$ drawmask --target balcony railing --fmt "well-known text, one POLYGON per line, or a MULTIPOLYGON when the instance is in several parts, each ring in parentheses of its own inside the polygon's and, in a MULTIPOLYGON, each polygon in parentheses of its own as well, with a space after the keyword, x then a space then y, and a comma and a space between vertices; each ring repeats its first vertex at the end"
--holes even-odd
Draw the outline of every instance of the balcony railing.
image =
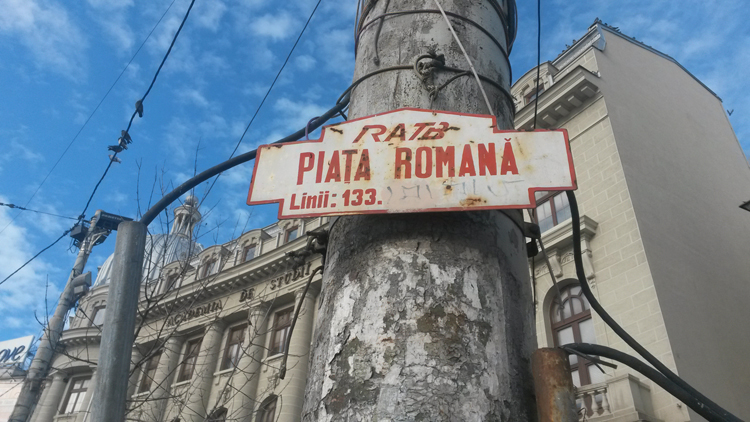
POLYGON ((653 408, 650 391, 650 387, 631 374, 624 374, 610 379, 603 383, 593 384, 577 388, 576 401, 579 411, 579 420, 583 421, 600 422, 611 420, 621 422, 663 422, 654 416, 653 408))
POLYGON ((576 399, 576 403, 578 410, 579 420, 588 420, 595 417, 601 417, 613 414, 609 403, 607 383, 592 384, 584 386, 577 389, 576 399))

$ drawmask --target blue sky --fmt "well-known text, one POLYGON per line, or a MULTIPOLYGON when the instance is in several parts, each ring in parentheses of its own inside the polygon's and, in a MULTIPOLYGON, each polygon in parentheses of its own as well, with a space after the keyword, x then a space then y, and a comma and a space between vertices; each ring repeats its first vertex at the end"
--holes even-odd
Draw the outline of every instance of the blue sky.
MULTIPOLYGON (((143 95, 190 1, 176 0, 147 42, 36 195, 26 204, 62 153, 173 0, 86 0, 71 2, 56 0, 0 0, 0 184, 0 202, 73 217, 78 216, 108 161, 107 145, 115 144, 133 109, 135 100, 143 95)), ((97 209, 132 217, 146 210, 153 189, 153 201, 194 173, 227 159, 314 6, 315 0, 284 2, 265 0, 198 0, 145 105, 144 118, 136 119, 130 132, 134 142, 121 156, 122 164, 114 164, 91 203, 86 219, 97 209)), ((726 109, 734 110, 730 118, 745 153, 750 153, 749 98, 746 71, 750 65, 750 30, 744 22, 750 2, 658 1, 548 0, 542 1, 542 60, 551 60, 599 18, 676 59, 722 98, 726 109)), ((353 29, 356 1, 323 0, 300 44, 239 149, 241 153, 292 132, 329 108, 351 81, 353 69, 353 29)), ((0 340, 40 333, 34 314, 45 314, 45 290, 51 312, 77 253, 66 237, 0 287, 0 340)), ((273 223, 276 206, 249 207, 245 204, 251 171, 250 163, 223 174, 203 204, 204 219, 200 241, 204 246, 229 240, 241 230, 273 223)), ((0 207, 0 280, 62 234, 74 221, 0 207)), ((510 60, 516 78, 536 63, 536 7, 534 2, 519 1, 519 34, 510 60)), ((86 268, 94 272, 114 249, 114 235, 95 249, 86 268)), ((151 232, 163 232, 166 228, 154 223, 151 232)), ((198 187, 196 195, 203 198, 206 185, 198 187)))

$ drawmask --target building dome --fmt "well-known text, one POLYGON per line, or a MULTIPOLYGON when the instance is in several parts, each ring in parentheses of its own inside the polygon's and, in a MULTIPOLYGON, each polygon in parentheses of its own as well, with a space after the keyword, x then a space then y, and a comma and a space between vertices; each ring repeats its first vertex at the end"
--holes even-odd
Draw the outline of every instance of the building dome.
MULTIPOLYGON (((164 266, 174 261, 187 259, 199 253, 204 249, 203 246, 184 235, 175 235, 158 234, 146 236, 146 247, 144 252, 143 271, 144 280, 148 282, 158 279, 164 266)), ((109 284, 112 274, 114 253, 105 260, 98 272, 94 287, 109 284)))
POLYGON ((188 195, 185 200, 184 203, 185 206, 188 206, 196 208, 198 207, 199 203, 198 199, 193 195, 188 195))
MULTIPOLYGON (((143 272, 143 279, 147 282, 158 279, 164 266, 178 260, 186 260, 199 253, 203 250, 203 246, 193 240, 192 233, 196 223, 202 218, 198 208, 198 200, 190 194, 185 200, 183 205, 174 210, 175 219, 169 234, 162 234, 148 235, 146 239, 146 246, 144 251, 143 272)), ((99 268, 94 287, 109 284, 112 274, 114 254, 111 254, 99 268)))

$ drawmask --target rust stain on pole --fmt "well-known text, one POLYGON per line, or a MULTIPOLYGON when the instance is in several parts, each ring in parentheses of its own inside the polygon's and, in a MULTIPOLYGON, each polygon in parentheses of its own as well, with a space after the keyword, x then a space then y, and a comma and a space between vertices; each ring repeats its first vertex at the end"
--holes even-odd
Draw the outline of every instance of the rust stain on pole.
POLYGON ((534 381, 538 413, 540 422, 578 422, 578 417, 575 404, 575 392, 571 376, 570 367, 567 355, 563 350, 554 348, 543 348, 535 351, 532 356, 532 369, 534 381))

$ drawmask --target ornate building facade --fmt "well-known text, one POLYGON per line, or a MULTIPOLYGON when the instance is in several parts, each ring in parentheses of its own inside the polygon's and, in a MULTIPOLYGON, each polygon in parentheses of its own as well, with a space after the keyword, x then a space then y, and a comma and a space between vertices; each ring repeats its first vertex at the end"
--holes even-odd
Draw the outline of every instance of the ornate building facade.
MULTIPOLYGON (((587 33, 555 59, 540 66, 537 91, 537 68, 531 69, 513 85, 517 129, 533 128, 537 96, 536 128, 567 128, 578 181, 577 199, 581 215, 583 261, 586 276, 597 299, 624 329, 677 374, 742 419, 749 418, 750 367, 743 355, 750 347, 747 336, 741 336, 750 313, 740 299, 750 297, 750 265, 745 255, 750 224, 750 216, 738 206, 750 197, 750 169, 718 96, 672 58, 597 20, 587 33)), ((536 213, 549 259, 548 266, 541 254, 531 260, 536 292, 538 346, 543 347, 575 342, 597 343, 635 354, 588 306, 578 287, 573 259, 570 211, 565 193, 538 194, 536 213), (559 290, 553 287, 552 276, 556 279, 559 290)), ((579 403, 590 421, 661 421, 670 422, 703 420, 672 396, 641 375, 622 365, 602 371, 590 362, 571 356, 574 383, 578 386, 579 403)))
MULTIPOLYGON (((216 420, 297 421, 301 410, 308 364, 307 359, 321 277, 313 271, 321 265, 320 256, 296 256, 307 244, 307 233, 328 224, 324 218, 282 221, 266 227, 248 231, 230 243, 204 248, 192 240, 193 227, 201 218, 195 198, 190 197, 176 210, 171 232, 167 235, 152 235, 148 237, 136 341, 133 351, 128 395, 130 399, 127 421, 195 421, 216 420), (301 306, 292 338, 287 338, 297 306, 301 306), (288 347, 287 372, 282 380, 279 370, 288 347), (305 285, 311 280, 311 284, 305 295, 305 285)), ((53 362, 53 368, 31 420, 37 422, 62 421, 86 422, 91 406, 101 332, 112 262, 111 256, 100 268, 92 289, 80 302, 70 326, 61 337, 62 349, 53 362)))
MULTIPOLYGON (((750 347, 743 325, 750 316, 743 300, 750 296, 749 269, 745 256, 750 220, 737 206, 750 196, 750 170, 724 113, 720 99, 675 60, 597 21, 580 40, 540 68, 539 89, 534 68, 521 77, 511 89, 517 101, 516 127, 529 130, 534 124, 534 102, 538 96, 537 128, 567 128, 578 179, 585 272, 598 299, 627 331, 672 369, 740 417, 749 417, 750 367, 742 353, 750 347)), ((149 238, 129 387, 128 421, 216 421, 299 422, 308 367, 308 356, 321 288, 319 255, 305 255, 308 233, 326 228, 327 218, 287 220, 247 232, 229 243, 204 248, 192 240, 194 226, 201 218, 195 198, 189 198, 176 211, 171 233, 149 238), (288 348, 287 374, 281 377, 284 352, 288 348), (292 336, 288 336, 295 313, 299 313, 292 336)), ((550 265, 540 255, 530 260, 537 306, 537 335, 540 348, 576 341, 602 344, 632 353, 590 309, 575 280, 569 207, 564 195, 540 194, 536 211, 550 265), (553 288, 552 275, 560 288, 553 288)), ((111 258, 100 269, 92 290, 81 299, 32 418, 32 422, 87 421, 111 267, 111 258)), ((642 376, 625 367, 603 372, 589 362, 572 356, 573 377, 578 388, 581 417, 591 421, 676 421, 701 420, 681 403, 642 376)))

